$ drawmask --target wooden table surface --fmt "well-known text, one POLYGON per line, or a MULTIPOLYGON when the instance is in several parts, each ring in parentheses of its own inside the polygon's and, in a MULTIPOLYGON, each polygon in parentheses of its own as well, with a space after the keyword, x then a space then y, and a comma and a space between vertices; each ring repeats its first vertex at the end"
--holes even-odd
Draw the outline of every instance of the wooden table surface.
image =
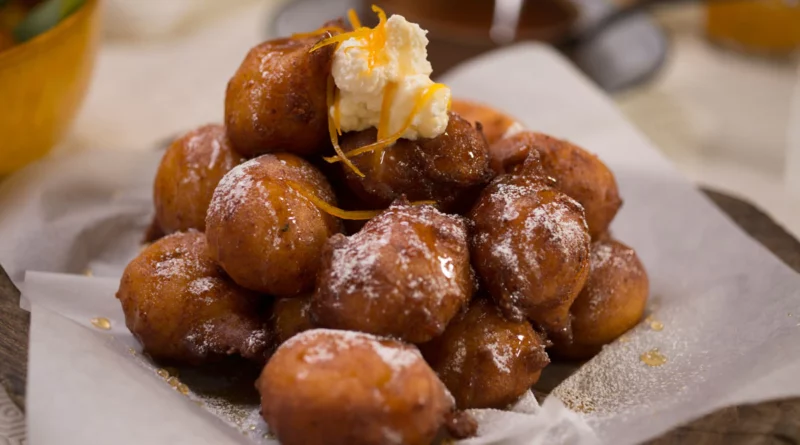
MULTIPOLYGON (((674 430, 649 443, 655 445, 693 444, 700 445, 748 445, 763 444, 800 445, 800 398, 796 398, 753 405, 748 405, 726 408, 674 430)), ((19 308, 19 293, 0 266, 0 383, 19 407, 24 409, 25 383, 26 379, 29 314, 19 308)), ((713 191, 703 190, 707 195, 742 228, 771 251, 794 270, 800 272, 800 243, 758 209, 743 201, 713 191)))

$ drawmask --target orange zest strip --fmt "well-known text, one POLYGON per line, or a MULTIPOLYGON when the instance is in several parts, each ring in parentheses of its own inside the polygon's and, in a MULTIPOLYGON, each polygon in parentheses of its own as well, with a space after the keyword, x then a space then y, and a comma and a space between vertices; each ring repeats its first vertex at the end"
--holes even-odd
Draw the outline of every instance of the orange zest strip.
POLYGON ((369 220, 383 211, 381 210, 370 210, 350 211, 341 209, 330 204, 317 196, 311 191, 299 184, 293 181, 286 181, 290 188, 291 188, 303 197, 309 201, 320 210, 331 215, 341 219, 352 220, 369 220))
MULTIPOLYGON (((350 220, 369 220, 381 213, 384 210, 362 210, 350 211, 339 208, 330 204, 316 195, 305 187, 296 182, 290 180, 286 180, 287 185, 304 198, 311 202, 315 207, 324 212, 341 219, 350 220)), ((430 200, 416 201, 409 203, 413 206, 430 205, 436 206, 438 202, 430 200)))
MULTIPOLYGON (((334 86, 333 112, 333 124, 338 136, 342 136, 341 123, 341 94, 339 90, 335 88, 335 84, 334 86)), ((338 144, 338 137, 337 142, 338 144)))
POLYGON ((353 30, 355 30, 362 27, 360 20, 356 12, 353 8, 350 8, 347 13, 348 19, 350 23, 353 30))
MULTIPOLYGON (((436 92, 445 87, 445 84, 436 83, 427 88, 418 98, 413 109, 407 118, 405 124, 399 131, 387 138, 380 139, 373 143, 345 153, 349 156, 356 156, 365 153, 380 150, 392 144, 402 137, 405 132, 411 125, 415 116, 416 116, 424 104, 430 100, 436 92)), ((328 157, 324 158, 327 162, 332 163, 343 161, 339 156, 334 157, 328 157)), ((344 162, 350 162, 349 160, 344 162)))
MULTIPOLYGON (((333 147, 337 154, 337 158, 341 160, 359 176, 364 177, 365 176, 347 157, 339 145, 336 124, 328 115, 328 126, 329 134, 333 147)), ((336 87, 332 76, 328 78, 327 84, 326 101, 328 109, 336 104, 335 99, 335 93, 336 87)))
MULTIPOLYGON (((398 85, 396 82, 388 82, 385 88, 381 106, 379 123, 377 129, 377 140, 384 140, 388 135, 391 116, 391 108, 397 91, 398 85)), ((378 149, 373 154, 373 163, 376 168, 382 163, 383 153, 383 149, 378 149)))
POLYGON ((438 205, 437 201, 431 200, 421 200, 419 201, 414 201, 410 202, 410 205, 414 206, 431 205, 435 207, 439 206, 438 205))
POLYGON ((387 20, 385 12, 379 7, 373 4, 371 10, 379 16, 379 23, 371 32, 369 41, 370 55, 369 65, 370 69, 374 68, 378 55, 384 55, 381 49, 384 48, 386 41, 386 34, 385 27, 387 20))
POLYGON ((338 26, 326 26, 311 32, 302 33, 298 33, 292 34, 291 38, 304 38, 322 35, 328 32, 335 33, 342 33, 346 31, 338 26))

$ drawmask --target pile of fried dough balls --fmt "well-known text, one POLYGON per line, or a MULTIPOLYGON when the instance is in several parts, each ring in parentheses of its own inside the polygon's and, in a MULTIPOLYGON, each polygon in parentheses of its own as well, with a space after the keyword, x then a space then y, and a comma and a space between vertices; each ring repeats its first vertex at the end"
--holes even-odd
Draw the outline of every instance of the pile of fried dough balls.
MULTIPOLYGON (((608 227, 621 205, 614 176, 597 157, 568 142, 521 129, 511 118, 479 104, 454 101, 446 133, 432 140, 401 140, 387 149, 381 165, 367 155, 351 157, 365 176, 358 176, 341 163, 327 165, 320 156, 334 154, 328 138, 326 92, 332 54, 331 46, 309 53, 319 35, 268 41, 253 48, 227 86, 225 125, 206 125, 176 140, 165 153, 154 182, 155 226, 165 235, 148 246, 126 267, 117 296, 123 307, 128 327, 155 361, 199 365, 237 354, 265 366, 256 386, 262 397, 262 416, 283 444, 428 444, 444 430, 459 438, 475 434, 476 424, 462 409, 508 407, 536 383, 551 354, 570 359, 587 359, 640 321, 648 294, 648 277, 634 250, 610 237, 608 227), (372 216, 363 226, 343 219, 372 216)), ((376 141, 375 129, 343 134, 340 145, 346 152, 376 141)))

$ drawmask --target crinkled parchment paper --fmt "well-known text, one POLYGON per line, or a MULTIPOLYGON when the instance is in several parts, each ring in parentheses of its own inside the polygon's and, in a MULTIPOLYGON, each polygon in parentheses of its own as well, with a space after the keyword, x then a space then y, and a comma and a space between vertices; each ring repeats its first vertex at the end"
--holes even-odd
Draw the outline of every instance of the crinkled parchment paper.
MULTIPOLYGON (((625 203, 612 228, 614 235, 637 250, 649 272, 651 283, 650 317, 560 384, 540 408, 530 396, 514 412, 480 411, 481 437, 465 443, 590 443, 598 438, 605 443, 622 444, 640 442, 724 406, 800 395, 800 278, 739 229, 675 171, 649 142, 631 127, 600 92, 553 52, 537 45, 520 45, 474 60, 446 76, 456 96, 484 101, 518 117, 527 127, 572 140, 598 154, 616 174, 625 203), (655 350, 666 360, 661 366, 647 366, 640 357, 655 350)), ((32 307, 28 411, 31 443, 227 443, 270 442, 251 391, 232 401, 223 394, 253 377, 234 373, 215 380, 196 370, 168 370, 159 375, 124 327, 121 311, 114 295, 122 268, 138 251, 138 241, 151 216, 151 181, 160 156, 157 152, 128 153, 91 151, 75 156, 49 159, 11 178, 0 187, 0 261, 23 290, 24 302, 32 307), (112 330, 100 331, 89 323, 95 317, 108 317, 112 330), (90 269, 93 277, 80 275, 90 269)))

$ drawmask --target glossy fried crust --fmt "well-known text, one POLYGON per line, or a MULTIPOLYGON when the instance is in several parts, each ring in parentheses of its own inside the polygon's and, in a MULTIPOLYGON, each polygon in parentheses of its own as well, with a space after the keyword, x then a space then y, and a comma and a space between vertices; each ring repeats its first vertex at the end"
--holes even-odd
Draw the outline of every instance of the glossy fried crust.
POLYGON ((282 344, 290 338, 297 334, 315 328, 310 318, 310 312, 311 296, 301 296, 303 297, 287 298, 278 299, 273 306, 273 324, 278 344, 282 344))
POLYGON ((431 206, 413 206, 399 201, 371 220, 357 234, 347 237, 338 234, 329 240, 322 253, 322 265, 311 309, 312 318, 319 326, 332 328, 353 330, 398 338, 414 343, 421 343, 441 334, 450 320, 469 299, 473 290, 467 243, 466 221, 462 218, 441 213, 431 206))
POLYGON ((199 364, 216 360, 226 355, 238 354, 263 363, 273 348, 273 337, 268 328, 268 322, 262 307, 265 299, 236 285, 214 263, 208 255, 205 236, 196 230, 166 236, 143 250, 125 269, 116 297, 120 300, 126 319, 126 325, 143 346, 145 351, 155 359, 188 364, 199 364))
POLYGON ((515 125, 516 119, 486 105, 470 101, 458 99, 453 99, 451 105, 451 110, 457 113, 474 125, 479 122, 483 128, 483 133, 488 143, 491 144, 503 138, 506 133, 515 125))
POLYGON ((573 343, 556 342, 555 350, 559 355, 576 359, 588 358, 599 352, 603 345, 610 343, 636 325, 641 319, 644 312, 649 292, 649 281, 645 270, 634 250, 618 241, 609 239, 601 242, 595 242, 592 247, 591 258, 591 270, 587 283, 570 309, 573 319, 573 343))
POLYGON ((458 409, 487 408, 505 408, 516 400, 538 381, 541 371, 549 362, 544 342, 527 321, 510 321, 505 318, 488 298, 475 298, 466 313, 461 314, 451 322, 442 336, 420 346, 423 355, 445 384, 455 399, 458 409))
POLYGON ((558 188, 581 204, 584 208, 591 236, 595 239, 606 231, 622 204, 615 178, 607 166, 596 156, 576 145, 541 133, 523 132, 494 144, 490 149, 492 168, 499 172, 514 171, 533 149, 539 152, 544 173, 556 179, 558 188))
POLYGON ((166 233, 191 229, 205 231, 205 220, 208 207, 217 184, 226 173, 244 160, 239 154, 233 151, 222 125, 213 124, 204 126, 190 132, 173 142, 164 154, 155 178, 153 194, 158 225, 166 233))
POLYGON ((300 155, 308 155, 318 153, 330 145, 328 138, 326 92, 334 46, 330 45, 311 52, 311 46, 326 36, 315 36, 302 38, 284 38, 265 42, 251 49, 237 71, 228 83, 225 102, 225 120, 229 136, 235 149, 244 156, 251 157, 265 153, 288 152, 300 155))
POLYGON ((470 251, 474 267, 489 293, 508 317, 517 320, 526 317, 536 322, 550 334, 569 337, 569 308, 583 286, 589 271, 590 239, 581 206, 563 193, 547 185, 542 178, 530 175, 502 175, 494 180, 482 193, 469 215, 473 222, 470 251))
MULTIPOLYGON (((490 180, 493 175, 489 167, 488 146, 480 131, 456 114, 451 112, 446 132, 436 138, 413 141, 402 139, 384 150, 382 157, 367 153, 352 157, 351 161, 364 173, 365 177, 360 177, 343 165, 348 185, 355 194, 371 207, 384 208, 396 199, 404 195, 411 201, 436 200, 444 211, 455 212, 468 209, 479 189, 490 180)), ((342 137, 341 146, 347 152, 375 142, 377 135, 376 129, 347 133, 342 137)))
POLYGON ((320 210, 293 187, 300 187, 332 205, 336 204, 332 190, 323 175, 306 161, 290 154, 260 156, 236 167, 225 176, 215 191, 207 217, 207 234, 211 255, 236 282, 246 288, 281 297, 288 297, 312 290, 320 263, 319 251, 328 238, 342 229, 339 220, 320 210))
POLYGON ((261 395, 262 415, 283 445, 369 445, 388 444, 429 445, 452 409, 452 401, 443 385, 413 346, 356 332, 323 330, 312 330, 297 335, 281 346, 264 369, 256 385, 261 395))

